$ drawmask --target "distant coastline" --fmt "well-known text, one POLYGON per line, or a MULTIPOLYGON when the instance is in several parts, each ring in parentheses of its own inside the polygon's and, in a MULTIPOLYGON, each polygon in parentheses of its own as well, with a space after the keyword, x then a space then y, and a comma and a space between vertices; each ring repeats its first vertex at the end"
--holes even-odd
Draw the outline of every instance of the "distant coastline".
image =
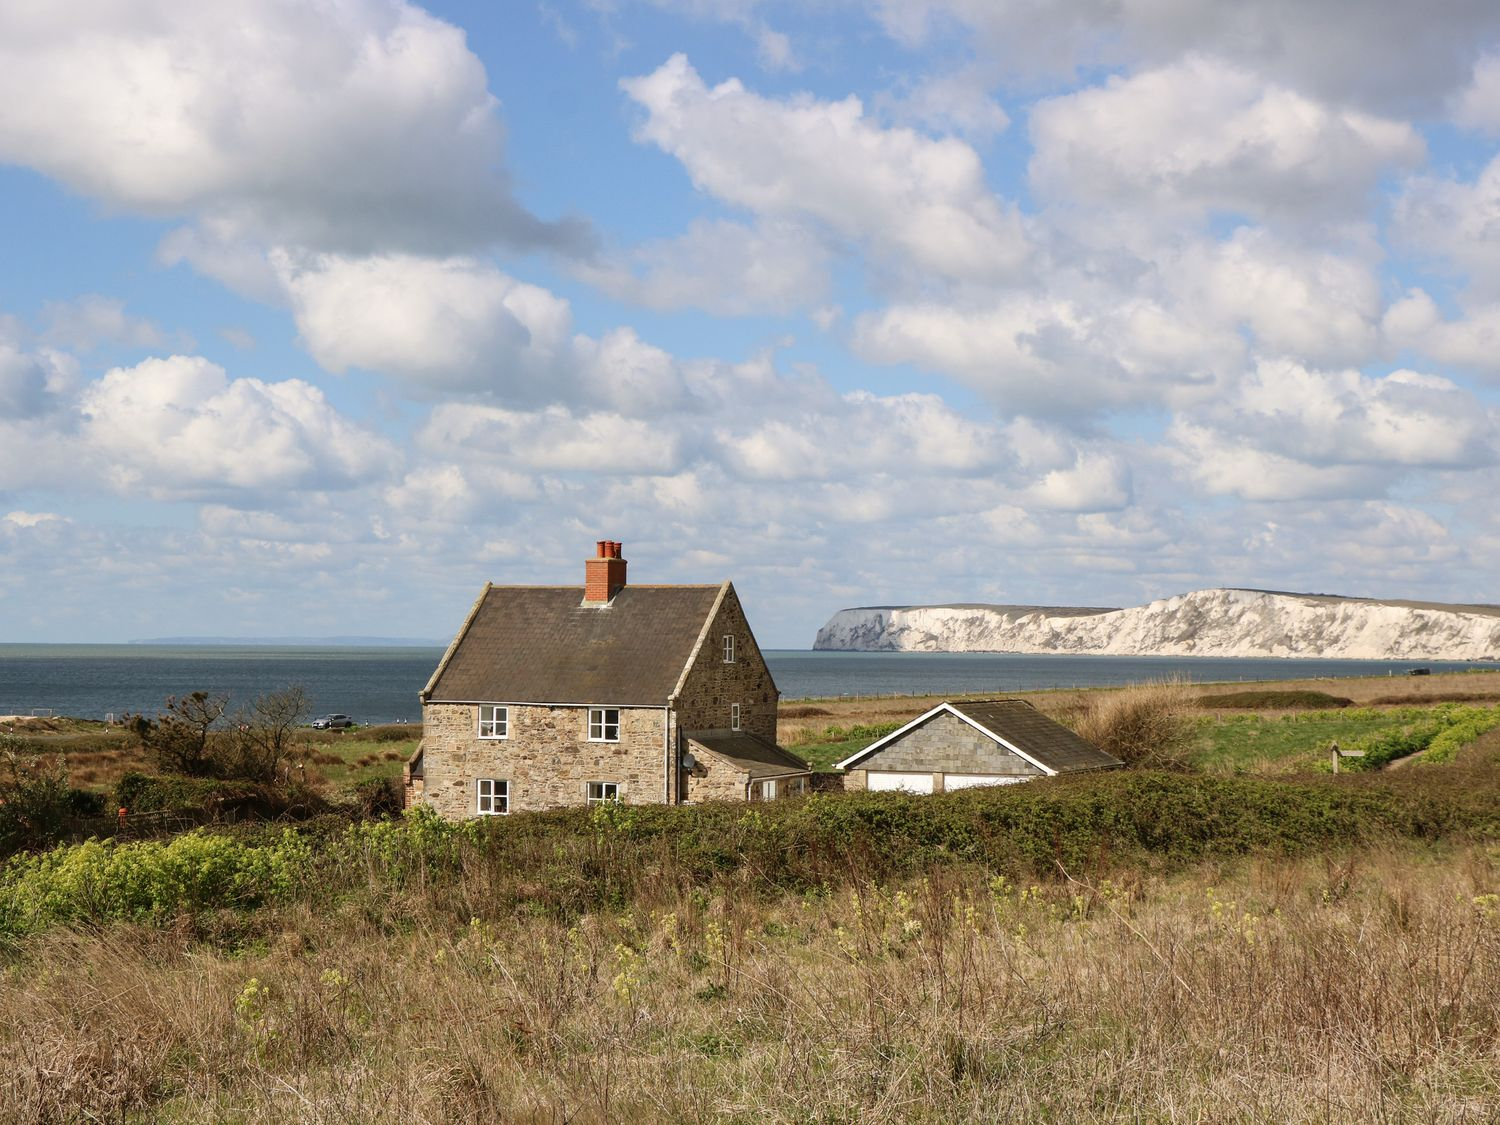
POLYGON ((137 639, 124 642, 131 645, 184 646, 260 646, 293 647, 400 647, 446 648, 447 641, 425 638, 363 636, 289 637, 239 637, 180 636, 137 639))

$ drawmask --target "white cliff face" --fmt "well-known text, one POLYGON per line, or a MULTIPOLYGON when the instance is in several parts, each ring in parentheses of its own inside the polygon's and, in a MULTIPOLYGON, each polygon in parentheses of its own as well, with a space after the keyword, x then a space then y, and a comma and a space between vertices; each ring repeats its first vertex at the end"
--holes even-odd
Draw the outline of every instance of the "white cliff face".
POLYGON ((1307 657, 1369 659, 1500 660, 1500 611, 1486 612, 1465 607, 1418 607, 1372 601, 1230 589, 1209 589, 1153 602, 1145 606, 1097 612, 1036 610, 1029 607, 944 606, 847 609, 836 613, 818 633, 814 649, 1247 657, 1307 657))

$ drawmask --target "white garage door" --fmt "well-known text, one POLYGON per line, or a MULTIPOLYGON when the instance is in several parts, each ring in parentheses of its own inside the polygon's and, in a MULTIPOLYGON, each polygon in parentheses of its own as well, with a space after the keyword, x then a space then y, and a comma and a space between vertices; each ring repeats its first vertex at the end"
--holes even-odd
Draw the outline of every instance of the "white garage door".
POLYGON ((946 774, 944 781, 945 791, 951 791, 974 787, 1012 784, 1026 782, 1030 778, 1023 776, 997 775, 964 775, 946 774))
POLYGON ((867 775, 867 786, 870 791, 889 791, 898 790, 918 794, 929 794, 933 792, 933 779, 931 773, 903 773, 884 771, 870 771, 867 775))

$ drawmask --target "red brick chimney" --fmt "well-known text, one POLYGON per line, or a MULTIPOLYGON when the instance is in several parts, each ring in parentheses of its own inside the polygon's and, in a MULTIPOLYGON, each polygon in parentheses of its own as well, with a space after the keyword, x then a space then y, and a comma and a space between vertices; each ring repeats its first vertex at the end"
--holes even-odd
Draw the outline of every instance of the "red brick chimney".
POLYGON ((596 557, 586 560, 585 594, 584 603, 603 604, 611 600, 626 583, 626 561, 621 555, 622 546, 621 542, 604 540, 596 543, 596 557))

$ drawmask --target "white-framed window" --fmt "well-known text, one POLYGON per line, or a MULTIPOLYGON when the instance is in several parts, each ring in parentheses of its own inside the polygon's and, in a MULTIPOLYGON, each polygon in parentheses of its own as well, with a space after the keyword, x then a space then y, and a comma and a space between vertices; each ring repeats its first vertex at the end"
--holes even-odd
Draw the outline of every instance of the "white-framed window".
POLYGON ((618 782, 587 782, 587 804, 592 805, 620 802, 620 786, 618 782))
POLYGON ((482 739, 508 739, 508 707, 501 705, 480 705, 478 709, 478 737, 482 739))
POLYGON ((733 634, 727 634, 722 637, 723 645, 723 663, 735 663, 735 639, 733 634))
POLYGON ((480 778, 476 780, 476 806, 478 815, 507 815, 509 811, 509 803, 508 780, 480 778))
POLYGON ((805 794, 807 787, 807 777, 795 777, 787 780, 787 796, 793 796, 805 794))
POLYGON ((620 711, 616 708, 590 708, 588 714, 588 732, 587 737, 589 741, 616 742, 620 741, 620 711))
POLYGON ((733 703, 731 707, 730 726, 731 730, 737 731, 741 729, 741 707, 739 703, 733 703))

